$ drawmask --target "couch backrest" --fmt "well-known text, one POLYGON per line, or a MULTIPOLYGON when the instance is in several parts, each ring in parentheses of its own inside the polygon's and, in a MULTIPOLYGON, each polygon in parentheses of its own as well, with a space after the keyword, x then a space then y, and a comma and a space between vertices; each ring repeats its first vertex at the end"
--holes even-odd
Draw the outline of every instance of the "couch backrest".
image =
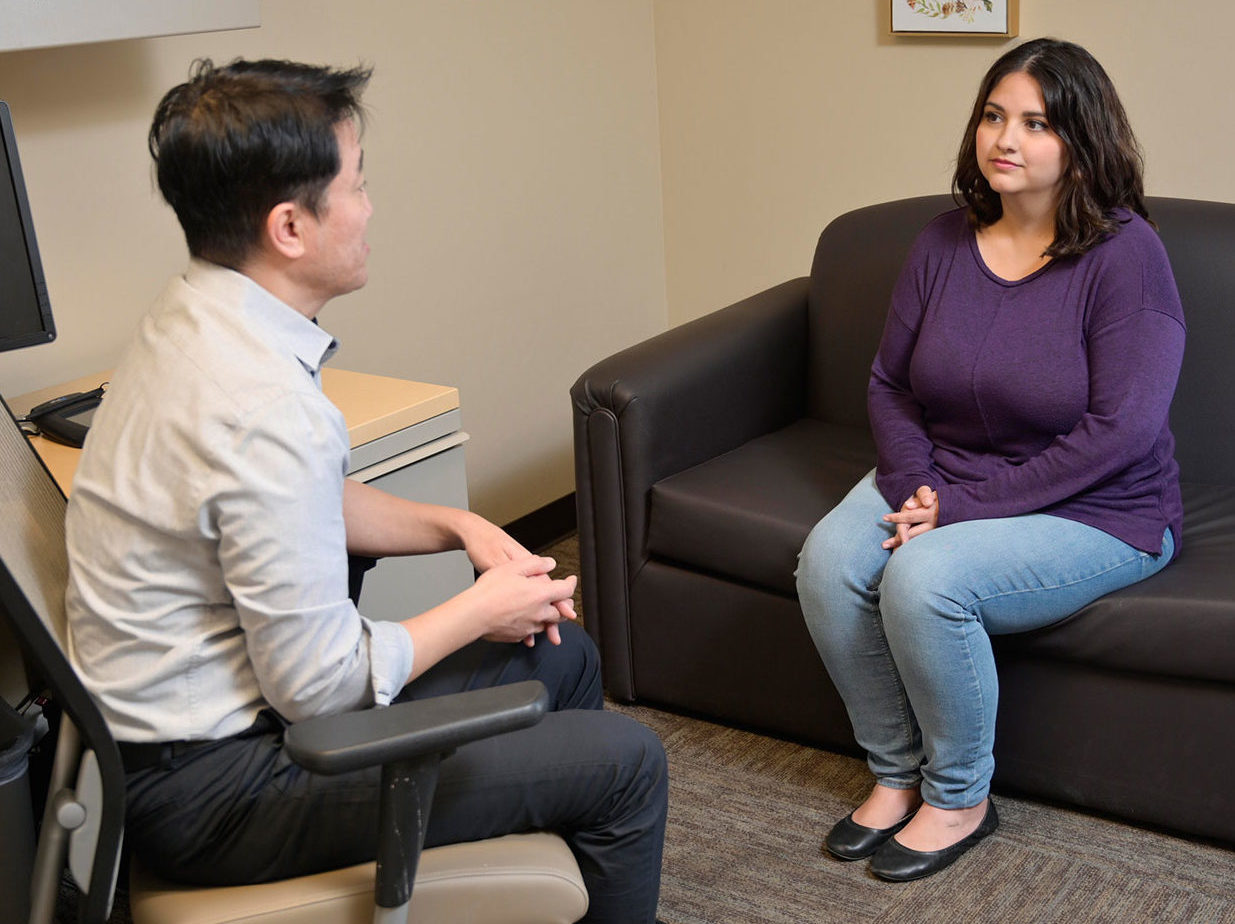
MULTIPOLYGON (((1235 364, 1230 353, 1235 344, 1235 204, 1152 197, 1146 202, 1170 256, 1188 324, 1187 349, 1171 416, 1183 481, 1235 485, 1235 364)), ((810 373, 808 405, 810 415, 833 423, 867 425, 865 398, 870 365, 879 342, 893 286, 911 243, 925 223, 954 205, 949 195, 938 195, 901 200, 863 208, 839 216, 821 233, 812 268, 810 294, 810 373)))
POLYGON ((1176 454, 1183 481, 1235 486, 1235 362, 1231 359, 1235 342, 1235 204, 1171 198, 1150 198, 1146 204, 1169 254, 1180 295, 1188 329, 1185 356, 1171 414, 1171 426, 1177 442, 1176 454))
POLYGON ((826 227, 820 237, 812 266, 810 292, 808 414, 821 420, 848 425, 867 426, 866 393, 871 364, 877 350, 894 284, 910 247, 919 232, 933 217, 956 206, 950 196, 942 195, 907 199, 865 207, 839 216, 826 227))

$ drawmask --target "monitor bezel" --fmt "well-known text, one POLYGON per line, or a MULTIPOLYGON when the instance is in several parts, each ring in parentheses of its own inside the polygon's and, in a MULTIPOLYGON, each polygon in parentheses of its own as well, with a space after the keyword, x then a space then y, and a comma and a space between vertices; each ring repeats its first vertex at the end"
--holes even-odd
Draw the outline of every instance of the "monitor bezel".
POLYGON ((23 235, 27 260, 32 279, 36 305, 40 321, 41 329, 16 336, 5 336, 0 331, 0 352, 52 342, 56 335, 50 300, 34 228, 33 220, 18 151, 15 133, 13 129, 10 109, 7 103, 0 99, 0 143, 3 143, 9 166, 8 177, 0 180, 11 184, 23 235))

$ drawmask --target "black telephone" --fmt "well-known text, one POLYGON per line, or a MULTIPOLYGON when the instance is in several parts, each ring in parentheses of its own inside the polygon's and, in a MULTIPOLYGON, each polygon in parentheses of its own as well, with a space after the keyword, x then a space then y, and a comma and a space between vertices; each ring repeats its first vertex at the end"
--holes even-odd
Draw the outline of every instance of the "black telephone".
POLYGON ((105 392, 106 382, 97 388, 86 392, 77 392, 57 397, 32 408, 22 421, 33 424, 41 435, 55 442, 74 447, 80 448, 83 444, 93 412, 101 402, 105 392))

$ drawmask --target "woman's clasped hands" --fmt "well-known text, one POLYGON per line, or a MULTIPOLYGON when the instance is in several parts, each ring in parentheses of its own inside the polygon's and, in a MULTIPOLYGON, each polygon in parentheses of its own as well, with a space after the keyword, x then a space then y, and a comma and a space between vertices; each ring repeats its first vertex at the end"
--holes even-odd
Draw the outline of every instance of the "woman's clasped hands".
POLYGON ((915 537, 938 526, 939 509, 937 493, 928 486, 924 485, 905 501, 898 512, 886 514, 883 518, 885 522, 896 525, 896 533, 881 544, 884 549, 893 551, 915 537))

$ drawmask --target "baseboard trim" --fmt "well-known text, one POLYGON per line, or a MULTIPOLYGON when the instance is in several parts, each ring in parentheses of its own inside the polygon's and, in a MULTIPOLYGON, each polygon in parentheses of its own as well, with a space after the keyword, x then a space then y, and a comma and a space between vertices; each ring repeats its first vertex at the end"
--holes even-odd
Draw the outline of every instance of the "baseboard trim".
POLYGON ((549 503, 507 524, 504 528, 513 538, 529 550, 538 552, 573 534, 577 530, 576 493, 572 493, 549 503))

